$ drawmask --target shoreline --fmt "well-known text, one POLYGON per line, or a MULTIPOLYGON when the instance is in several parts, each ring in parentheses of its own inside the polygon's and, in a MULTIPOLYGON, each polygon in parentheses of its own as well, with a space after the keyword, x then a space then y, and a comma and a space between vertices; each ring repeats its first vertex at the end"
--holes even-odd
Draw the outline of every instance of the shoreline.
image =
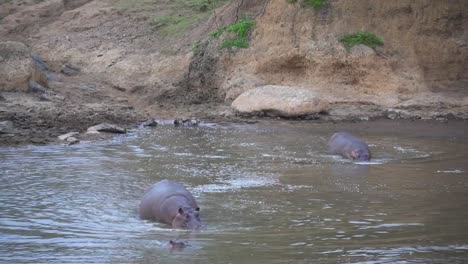
MULTIPOLYGON (((57 143, 62 144, 67 142, 59 140, 58 136, 71 132, 80 132, 80 139, 94 141, 114 137, 113 133, 85 134, 86 130, 92 126, 104 123, 111 123, 127 129, 137 129, 146 121, 152 119, 158 120, 158 125, 174 125, 174 120, 194 119, 204 123, 241 123, 252 124, 265 122, 302 124, 307 123, 327 126, 332 125, 346 125, 353 127, 369 124, 397 124, 410 122, 414 124, 420 122, 438 124, 458 123, 468 125, 466 113, 458 115, 451 113, 440 113, 436 111, 429 112, 425 111, 422 117, 419 112, 413 112, 413 116, 407 113, 403 116, 393 114, 396 112, 384 112, 377 115, 370 113, 360 115, 337 116, 322 114, 297 117, 279 117, 270 113, 244 114, 237 113, 232 110, 227 112, 225 106, 219 105, 215 110, 212 105, 208 106, 198 105, 197 107, 205 110, 194 113, 189 111, 190 106, 180 107, 176 113, 166 109, 157 109, 158 115, 154 115, 147 113, 142 113, 128 106, 117 107, 110 105, 101 109, 84 109, 79 106, 64 108, 50 108, 45 111, 35 108, 30 109, 18 104, 8 110, 0 109, 0 122, 11 121, 14 127, 11 133, 0 133, 0 147, 32 145, 48 145, 57 143), (109 112, 109 108, 114 109, 109 112)), ((392 129, 392 125, 387 128, 392 129)))

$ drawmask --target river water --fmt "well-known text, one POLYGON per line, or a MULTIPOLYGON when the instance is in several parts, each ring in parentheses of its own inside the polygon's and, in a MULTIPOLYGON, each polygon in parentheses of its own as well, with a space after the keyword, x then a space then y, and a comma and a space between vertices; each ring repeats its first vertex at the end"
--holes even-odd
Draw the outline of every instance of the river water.
POLYGON ((207 124, 197 127, 182 127, 162 126, 152 129, 136 130, 108 141, 86 142, 73 146, 51 145, 0 149, 0 263, 468 263, 468 123, 451 121, 447 123, 417 121, 385 122, 385 121, 363 123, 263 122, 255 124, 207 124), (138 204, 146 188, 164 178, 183 183, 195 196, 201 209, 200 215, 207 228, 199 231, 174 230, 163 224, 140 220, 138 216, 138 204), (374 159, 370 163, 358 164, 327 154, 326 143, 332 132, 346 129, 369 142, 374 159), (181 251, 170 251, 167 245, 169 240, 187 241, 190 246, 181 251))

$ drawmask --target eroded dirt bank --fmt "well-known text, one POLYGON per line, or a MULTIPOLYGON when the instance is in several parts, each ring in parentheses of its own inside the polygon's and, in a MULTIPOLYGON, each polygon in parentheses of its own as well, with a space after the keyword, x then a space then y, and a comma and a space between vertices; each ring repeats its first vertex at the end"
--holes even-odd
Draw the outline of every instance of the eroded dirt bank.
POLYGON ((447 1, 424 0, 410 1, 330 0, 324 9, 316 10, 298 1, 294 4, 281 0, 226 1, 154 0, 150 1, 98 0, 0 1, 0 42, 17 41, 0 48, 0 121, 13 121, 15 133, 0 134, 0 144, 47 143, 60 134, 75 130, 84 131, 89 126, 103 122, 131 126, 151 117, 166 118, 181 118, 194 116, 200 118, 237 119, 239 110, 248 109, 245 115, 279 116, 326 120, 366 120, 374 118, 437 119, 468 119, 468 2, 463 0, 447 1), (232 24, 246 17, 252 18, 256 23, 249 36, 250 46, 246 49, 219 49, 224 37, 213 39, 208 35, 221 26, 232 24), (374 49, 362 46, 347 51, 337 39, 344 34, 358 31, 372 32, 384 39, 384 46, 374 49), (296 106, 298 89, 310 101, 296 106), (45 67, 29 59, 31 55, 39 56, 45 67), (25 48, 11 50, 15 43, 24 43, 25 48), (230 105, 238 98, 247 100, 230 105))

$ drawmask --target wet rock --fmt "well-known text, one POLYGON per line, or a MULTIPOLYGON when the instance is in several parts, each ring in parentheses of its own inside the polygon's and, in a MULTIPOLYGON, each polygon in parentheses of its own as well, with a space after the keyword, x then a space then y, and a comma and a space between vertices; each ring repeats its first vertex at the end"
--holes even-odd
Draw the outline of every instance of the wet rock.
POLYGON ((311 115, 323 112, 327 112, 329 107, 329 102, 321 97, 312 90, 300 87, 280 86, 270 85, 259 87, 246 91, 236 98, 232 104, 232 107, 237 111, 244 114, 252 114, 263 113, 276 116, 289 117, 297 117, 311 115))
POLYGON ((61 73, 68 76, 75 76, 79 74, 81 70, 80 69, 80 68, 74 65, 68 64, 66 64, 62 66, 61 73))
POLYGON ((140 125, 139 127, 141 128, 148 127, 156 127, 158 124, 157 120, 153 118, 152 118, 150 119, 149 119, 141 124, 140 125))
POLYGON ((31 55, 31 57, 33 61, 40 70, 45 71, 49 71, 49 70, 44 60, 38 56, 36 55, 31 55))
POLYGON ((24 43, 12 41, 8 41, 4 42, 0 42, 0 91, 26 91, 28 88, 28 83, 34 71, 34 64, 30 56, 30 50, 24 43))
POLYGON ((42 101, 50 101, 50 100, 49 96, 45 93, 43 93, 39 95, 39 100, 42 101))
POLYGON ((199 120, 195 119, 185 119, 177 120, 178 119, 174 120, 174 125, 176 126, 180 126, 191 127, 198 126, 200 122, 199 120))
POLYGON ((32 80, 30 80, 29 83, 29 88, 30 92, 43 94, 46 93, 46 88, 41 85, 38 83, 32 80))
POLYGON ((9 121, 0 121, 0 134, 14 134, 14 126, 13 122, 9 121))
POLYGON ((35 144, 39 144, 43 145, 48 143, 48 140, 46 138, 38 137, 34 137, 30 139, 30 142, 35 144))
POLYGON ((115 133, 124 134, 127 132, 126 129, 114 124, 107 123, 104 123, 90 127, 87 129, 87 133, 96 133, 100 132, 115 133))
POLYGON ((71 137, 73 137, 79 134, 79 132, 69 132, 69 133, 58 136, 58 139, 61 140, 65 141, 66 140, 71 137))
POLYGON ((50 88, 49 83, 49 74, 48 72, 49 70, 44 60, 38 56, 32 55, 31 58, 34 63, 34 70, 31 79, 32 80, 37 83, 45 87, 50 88))
POLYGON ((399 113, 392 111, 390 111, 386 113, 387 118, 392 120, 396 119, 400 117, 399 113))
POLYGON ((66 141, 68 145, 72 145, 76 144, 80 142, 77 138, 73 137, 68 137, 66 140, 66 141))

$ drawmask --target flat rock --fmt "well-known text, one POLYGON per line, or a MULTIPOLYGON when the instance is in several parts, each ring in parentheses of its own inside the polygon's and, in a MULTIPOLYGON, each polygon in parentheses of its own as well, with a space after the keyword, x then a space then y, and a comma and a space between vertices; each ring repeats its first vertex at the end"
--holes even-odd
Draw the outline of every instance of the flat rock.
POLYGON ((76 144, 80 142, 77 138, 73 137, 68 137, 66 140, 66 143, 67 141, 68 145, 72 145, 76 144))
POLYGON ((300 87, 282 86, 268 85, 266 86, 258 87, 247 91, 238 96, 233 102, 231 106, 237 111, 241 113, 250 114, 262 113, 262 112, 285 117, 296 117, 309 115, 327 111, 329 107, 329 103, 326 99, 320 98, 319 94, 310 89, 300 87))
POLYGON ((69 132, 69 133, 58 136, 58 139, 62 140, 66 140, 71 137, 73 137, 79 134, 79 132, 69 132))
POLYGON ((104 123, 90 127, 87 129, 87 133, 104 132, 111 133, 115 133, 124 134, 127 132, 126 129, 114 124, 107 123, 104 123))
POLYGON ((158 125, 158 121, 156 119, 152 118, 150 119, 149 119, 141 124, 140 125, 139 127, 141 128, 146 127, 156 127, 158 125))
POLYGON ((81 71, 79 67, 74 65, 68 64, 66 64, 62 66, 61 73, 68 76, 74 76, 79 74, 80 72, 81 71))

